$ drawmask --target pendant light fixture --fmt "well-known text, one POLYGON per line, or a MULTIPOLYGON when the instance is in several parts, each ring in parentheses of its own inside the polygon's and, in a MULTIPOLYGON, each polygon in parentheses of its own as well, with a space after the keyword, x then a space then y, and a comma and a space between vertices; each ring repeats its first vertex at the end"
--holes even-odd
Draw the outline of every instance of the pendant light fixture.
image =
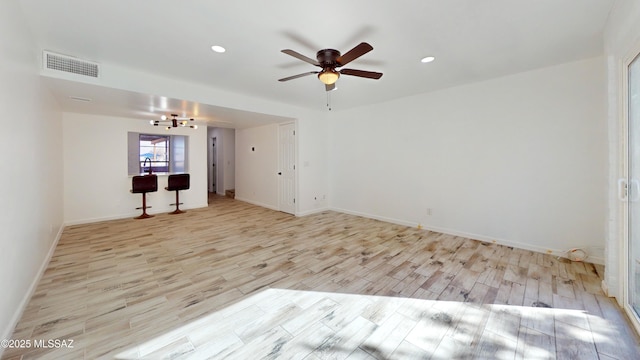
POLYGON ((197 129, 199 127, 191 122, 195 120, 192 118, 182 118, 175 114, 171 114, 171 118, 167 118, 167 115, 162 115, 160 120, 150 120, 150 124, 154 126, 160 126, 160 124, 166 124, 166 130, 171 130, 171 128, 184 127, 188 127, 193 129, 197 129), (191 123, 193 125, 187 125, 191 123))

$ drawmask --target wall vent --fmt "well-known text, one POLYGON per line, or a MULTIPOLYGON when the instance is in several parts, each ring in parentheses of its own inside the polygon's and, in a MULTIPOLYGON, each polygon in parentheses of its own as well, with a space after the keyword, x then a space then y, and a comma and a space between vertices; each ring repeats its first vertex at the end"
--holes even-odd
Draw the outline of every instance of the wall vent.
POLYGON ((44 50, 43 55, 44 68, 48 70, 60 71, 95 78, 100 78, 100 67, 98 63, 93 62, 50 52, 44 50))

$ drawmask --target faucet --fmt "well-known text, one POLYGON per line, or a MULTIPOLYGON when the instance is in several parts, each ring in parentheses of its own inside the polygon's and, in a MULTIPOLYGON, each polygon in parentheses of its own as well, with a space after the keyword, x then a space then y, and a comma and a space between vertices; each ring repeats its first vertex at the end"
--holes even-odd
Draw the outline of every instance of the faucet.
POLYGON ((148 159, 149 163, 148 174, 151 175, 152 173, 152 160, 148 157, 146 157, 143 163, 143 171, 146 165, 148 159))

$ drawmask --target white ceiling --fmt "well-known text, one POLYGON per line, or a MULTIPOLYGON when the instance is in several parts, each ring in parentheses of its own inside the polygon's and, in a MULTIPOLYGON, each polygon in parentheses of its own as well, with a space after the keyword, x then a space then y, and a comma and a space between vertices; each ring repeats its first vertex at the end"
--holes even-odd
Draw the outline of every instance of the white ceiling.
MULTIPOLYGON (((322 109, 328 100, 324 85, 312 75, 282 83, 276 79, 319 69, 279 51, 283 49, 292 49, 314 59, 317 49, 334 48, 344 53, 362 41, 370 43, 375 49, 344 67, 385 73, 379 81, 343 75, 337 82, 338 89, 331 93, 332 109, 337 110, 370 104, 595 56, 602 54, 602 32, 614 0, 407 0, 385 1, 357 0, 346 1, 254 0, 232 1, 192 0, 121 0, 99 1, 73 0, 20 0, 28 24, 39 48, 98 62, 136 69, 206 85, 222 90, 313 109, 322 109), (225 54, 211 52, 211 45, 222 45, 228 50, 225 54), (419 60, 426 55, 436 56, 434 63, 422 64, 419 60)), ((46 82, 65 110, 135 118, 150 100, 164 94, 142 94, 49 78, 46 82), (69 101, 69 96, 80 93, 91 95, 92 102, 69 101)), ((245 127, 265 122, 278 121, 277 117, 220 108, 218 104, 188 103, 200 109, 201 118, 228 127, 245 127)), ((190 99, 165 99, 176 111, 190 99)))

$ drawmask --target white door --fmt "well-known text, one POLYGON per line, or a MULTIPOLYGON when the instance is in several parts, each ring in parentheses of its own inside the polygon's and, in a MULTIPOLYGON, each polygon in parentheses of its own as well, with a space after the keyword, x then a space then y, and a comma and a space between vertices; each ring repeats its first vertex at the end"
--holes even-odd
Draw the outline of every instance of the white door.
POLYGON ((627 102, 627 120, 628 142, 627 187, 628 191, 627 202, 628 206, 627 211, 627 267, 626 295, 625 307, 631 314, 631 318, 640 329, 640 316, 640 54, 629 63, 627 70, 628 93, 627 102))
POLYGON ((296 185, 296 177, 295 172, 296 168, 295 161, 296 152, 295 127, 295 123, 279 124, 278 140, 279 164, 278 175, 278 206, 280 211, 292 214, 296 213, 295 195, 296 185))

